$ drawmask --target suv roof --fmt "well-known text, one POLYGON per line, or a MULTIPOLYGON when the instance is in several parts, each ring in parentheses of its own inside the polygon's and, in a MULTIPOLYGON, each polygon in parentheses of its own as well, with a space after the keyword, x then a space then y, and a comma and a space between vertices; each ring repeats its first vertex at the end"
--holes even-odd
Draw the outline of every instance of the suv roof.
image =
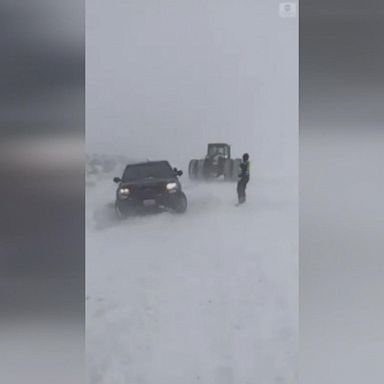
POLYGON ((136 163, 131 163, 127 164, 127 167, 136 166, 140 166, 150 164, 154 164, 167 163, 165 164, 170 165, 168 161, 164 160, 159 160, 161 161, 144 161, 136 163))
POLYGON ((174 173, 168 161, 147 161, 149 162, 144 162, 129 164, 125 168, 122 179, 125 181, 141 180, 149 177, 154 178, 161 178, 168 179, 175 178, 174 173))

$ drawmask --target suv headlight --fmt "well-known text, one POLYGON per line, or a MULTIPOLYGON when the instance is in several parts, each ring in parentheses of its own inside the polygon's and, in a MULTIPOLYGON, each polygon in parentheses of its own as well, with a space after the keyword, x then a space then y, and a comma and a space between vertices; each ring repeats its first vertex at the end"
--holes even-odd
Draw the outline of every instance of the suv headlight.
POLYGON ((178 183, 172 182, 170 184, 169 182, 166 186, 167 191, 171 192, 176 191, 177 187, 178 187, 177 184, 178 183))
POLYGON ((118 192, 119 198, 122 199, 127 199, 130 192, 128 188, 120 188, 118 192))

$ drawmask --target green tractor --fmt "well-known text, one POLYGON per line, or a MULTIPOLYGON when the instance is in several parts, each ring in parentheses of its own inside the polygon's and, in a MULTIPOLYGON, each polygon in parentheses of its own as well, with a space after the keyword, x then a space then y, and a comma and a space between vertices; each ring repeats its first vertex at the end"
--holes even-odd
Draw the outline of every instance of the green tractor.
POLYGON ((207 149, 207 154, 204 159, 197 160, 195 159, 191 160, 189 164, 189 178, 192 180, 211 180, 219 178, 223 176, 224 180, 229 181, 237 181, 241 159, 231 159, 231 149, 229 144, 221 143, 209 143, 207 149))

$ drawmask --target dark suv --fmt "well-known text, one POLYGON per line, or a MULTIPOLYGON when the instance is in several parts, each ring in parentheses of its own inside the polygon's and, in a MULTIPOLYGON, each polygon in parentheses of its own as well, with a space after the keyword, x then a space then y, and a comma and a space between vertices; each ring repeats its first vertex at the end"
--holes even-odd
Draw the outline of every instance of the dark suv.
POLYGON ((178 213, 185 213, 187 206, 187 200, 178 178, 183 172, 171 167, 168 161, 150 161, 150 162, 131 164, 126 166, 122 178, 116 177, 112 180, 119 185, 116 194, 116 201, 115 206, 118 214, 124 216, 137 212, 146 207, 161 208, 166 208, 178 213))

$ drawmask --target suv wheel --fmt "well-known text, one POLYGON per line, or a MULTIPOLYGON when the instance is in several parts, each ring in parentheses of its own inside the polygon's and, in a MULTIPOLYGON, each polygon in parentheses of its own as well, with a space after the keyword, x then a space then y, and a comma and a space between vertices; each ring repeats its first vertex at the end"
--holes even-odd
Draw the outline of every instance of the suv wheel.
POLYGON ((187 207, 187 200, 185 194, 181 192, 181 193, 176 196, 175 195, 175 199, 173 203, 173 210, 177 213, 183 213, 186 211, 187 207))

